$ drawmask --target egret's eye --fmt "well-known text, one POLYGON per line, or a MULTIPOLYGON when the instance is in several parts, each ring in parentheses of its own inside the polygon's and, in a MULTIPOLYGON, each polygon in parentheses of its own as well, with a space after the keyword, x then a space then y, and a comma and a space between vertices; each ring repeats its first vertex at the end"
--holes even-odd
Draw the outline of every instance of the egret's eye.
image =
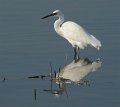
POLYGON ((59 13, 55 12, 57 13, 53 13, 53 15, 57 15, 59 13))

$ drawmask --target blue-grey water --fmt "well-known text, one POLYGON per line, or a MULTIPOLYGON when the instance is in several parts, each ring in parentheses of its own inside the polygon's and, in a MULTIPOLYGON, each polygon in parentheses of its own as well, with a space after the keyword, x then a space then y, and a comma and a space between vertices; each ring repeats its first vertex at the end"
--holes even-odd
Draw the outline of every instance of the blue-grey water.
POLYGON ((77 1, 69 0, 8 0, 1 0, 0 3, 0 107, 52 107, 56 106, 59 107, 74 107, 72 106, 81 107, 119 107, 120 105, 120 41, 120 0, 75 0, 77 1), (60 83, 53 80, 52 82, 49 76, 52 68, 52 73, 58 73, 60 67, 62 69, 66 66, 70 65, 75 66, 73 62, 72 64, 74 54, 73 49, 69 43, 65 40, 56 34, 53 28, 53 24, 56 18, 52 18, 41 20, 41 16, 42 17, 59 8, 65 15, 65 19, 74 21, 82 26, 90 33, 96 36, 100 41, 101 39, 102 47, 99 52, 95 49, 89 47, 84 50, 80 50, 80 54, 83 59, 86 58, 94 63, 97 59, 101 62, 98 68, 96 66, 88 67, 90 72, 85 74, 82 78, 82 82, 80 83, 75 82, 69 83, 64 83, 60 87, 60 83), (29 77, 33 77, 37 76, 40 78, 27 78, 29 77), (94 71, 92 73, 91 69, 94 71))

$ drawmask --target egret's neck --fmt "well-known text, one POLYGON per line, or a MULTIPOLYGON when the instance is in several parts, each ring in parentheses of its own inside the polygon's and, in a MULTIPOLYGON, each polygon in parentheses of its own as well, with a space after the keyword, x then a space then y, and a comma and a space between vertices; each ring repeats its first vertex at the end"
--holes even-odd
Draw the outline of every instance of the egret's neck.
POLYGON ((62 23, 63 25, 64 20, 64 16, 60 16, 58 20, 55 21, 54 26, 55 31, 60 35, 62 35, 61 28, 62 23))

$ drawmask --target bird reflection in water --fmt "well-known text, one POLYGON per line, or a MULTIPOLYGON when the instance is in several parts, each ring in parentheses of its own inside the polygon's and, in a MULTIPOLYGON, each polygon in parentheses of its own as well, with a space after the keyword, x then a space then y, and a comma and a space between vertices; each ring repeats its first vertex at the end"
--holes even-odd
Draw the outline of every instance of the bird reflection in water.
POLYGON ((94 61, 92 61, 87 58, 81 58, 77 60, 74 60, 70 63, 66 65, 61 69, 59 69, 59 72, 53 74, 52 72, 51 75, 51 88, 49 89, 45 89, 44 91, 51 93, 55 95, 62 95, 64 91, 65 93, 66 91, 66 94, 67 96, 66 85, 68 83, 83 84, 81 85, 85 84, 85 85, 89 83, 89 81, 83 81, 82 79, 86 76, 91 72, 97 71, 97 69, 101 67, 101 63, 103 63, 99 60, 101 59, 98 59, 94 61), (57 84, 58 85, 58 89, 53 89, 53 82, 57 84))

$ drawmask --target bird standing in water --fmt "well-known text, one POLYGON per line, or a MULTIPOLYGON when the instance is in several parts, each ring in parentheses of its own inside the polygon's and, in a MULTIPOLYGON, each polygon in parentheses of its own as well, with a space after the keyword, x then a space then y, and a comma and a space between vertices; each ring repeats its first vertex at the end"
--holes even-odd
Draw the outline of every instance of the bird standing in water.
POLYGON ((79 49, 83 49, 89 45, 90 46, 94 47, 99 50, 101 46, 101 42, 96 38, 92 35, 85 31, 81 26, 74 22, 70 21, 68 21, 64 22, 64 14, 59 10, 55 10, 53 13, 46 16, 41 19, 44 19, 48 17, 53 16, 55 16, 59 18, 55 21, 54 26, 54 30, 55 28, 56 33, 64 38, 69 41, 69 44, 70 42, 72 46, 73 46, 75 54, 74 57, 75 58, 79 57, 79 49))

